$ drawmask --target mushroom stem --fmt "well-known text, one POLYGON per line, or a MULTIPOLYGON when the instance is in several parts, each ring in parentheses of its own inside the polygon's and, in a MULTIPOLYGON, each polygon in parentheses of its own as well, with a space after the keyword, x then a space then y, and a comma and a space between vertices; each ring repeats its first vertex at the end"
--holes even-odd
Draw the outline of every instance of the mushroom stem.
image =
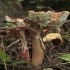
POLYGON ((44 54, 43 50, 41 46, 42 46, 40 40, 38 39, 37 41, 34 37, 34 39, 32 39, 32 64, 36 66, 39 65, 41 65, 43 62, 44 54))
POLYGON ((26 33, 22 31, 24 30, 19 30, 20 35, 19 38, 20 38, 22 43, 22 46, 21 51, 22 49, 21 56, 22 59, 25 57, 28 62, 30 62, 30 59, 28 47, 26 41, 25 34, 26 33))
POLYGON ((41 29, 37 27, 36 29, 38 30, 36 30, 37 32, 38 33, 36 37, 32 39, 32 64, 35 66, 41 65, 43 62, 44 57, 44 53, 43 50, 45 46, 44 46, 40 36, 41 29))

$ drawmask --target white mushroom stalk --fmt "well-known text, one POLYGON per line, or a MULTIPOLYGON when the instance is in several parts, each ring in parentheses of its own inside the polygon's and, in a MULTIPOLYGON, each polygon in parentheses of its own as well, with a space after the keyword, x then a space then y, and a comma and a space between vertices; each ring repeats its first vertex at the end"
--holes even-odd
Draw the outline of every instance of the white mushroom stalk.
POLYGON ((23 53, 26 53, 24 52, 28 50, 27 42, 25 36, 25 32, 24 34, 23 30, 19 30, 20 36, 19 37, 21 41, 23 47, 21 48, 24 49, 23 53))

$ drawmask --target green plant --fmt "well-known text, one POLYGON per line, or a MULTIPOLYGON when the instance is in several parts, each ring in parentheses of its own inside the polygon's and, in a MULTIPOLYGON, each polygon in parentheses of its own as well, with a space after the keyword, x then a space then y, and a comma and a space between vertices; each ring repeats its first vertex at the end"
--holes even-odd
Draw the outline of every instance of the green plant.
POLYGON ((30 63, 23 60, 19 61, 17 61, 12 63, 14 67, 15 66, 22 64, 30 64, 30 63))
POLYGON ((63 54, 65 55, 61 55, 59 58, 66 61, 70 62, 70 54, 63 54))
POLYGON ((14 21, 16 20, 13 20, 6 15, 5 18, 7 22, 5 27, 8 28, 8 27, 12 27, 13 28, 17 26, 11 22, 11 20, 14 21))
POLYGON ((6 26, 4 27, 9 28, 10 27, 15 28, 17 26, 15 24, 11 23, 6 23, 6 26))
POLYGON ((70 54, 64 54, 59 57, 57 58, 61 58, 60 59, 65 61, 65 62, 57 64, 58 65, 70 64, 70 54))
POLYGON ((6 63, 6 62, 10 62, 11 60, 12 59, 8 56, 7 55, 5 52, 1 51, 0 52, 0 60, 4 62, 4 64, 5 70, 7 70, 6 63))
POLYGON ((14 70, 15 66, 23 64, 32 64, 23 60, 20 61, 17 61, 12 63, 13 67, 13 69, 11 70, 14 70))

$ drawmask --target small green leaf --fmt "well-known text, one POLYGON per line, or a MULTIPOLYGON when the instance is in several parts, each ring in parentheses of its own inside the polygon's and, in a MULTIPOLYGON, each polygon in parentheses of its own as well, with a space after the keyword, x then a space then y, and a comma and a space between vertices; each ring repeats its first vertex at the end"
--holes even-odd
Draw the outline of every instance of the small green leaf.
POLYGON ((4 58, 5 60, 5 62, 10 62, 11 61, 11 57, 9 56, 8 56, 4 58))
POLYGON ((70 61, 70 54, 65 54, 60 57, 59 58, 66 61, 70 61))
POLYGON ((2 51, 0 51, 0 57, 1 61, 3 61, 3 57, 6 62, 7 62, 11 61, 11 57, 6 55, 6 53, 2 51))
POLYGON ((11 63, 14 65, 12 66, 15 66, 20 64, 24 64, 28 62, 24 61, 18 61, 16 62, 11 63))
POLYGON ((5 26, 6 28, 11 27, 15 28, 17 26, 15 24, 11 23, 5 23, 8 25, 5 26))
POLYGON ((2 51, 0 51, 0 58, 2 58, 6 57, 6 53, 2 51))

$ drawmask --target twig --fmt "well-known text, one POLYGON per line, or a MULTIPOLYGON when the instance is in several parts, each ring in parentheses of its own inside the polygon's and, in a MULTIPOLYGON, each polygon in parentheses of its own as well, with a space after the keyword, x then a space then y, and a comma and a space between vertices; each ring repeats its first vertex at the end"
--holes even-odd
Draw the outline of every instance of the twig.
POLYGON ((20 42, 19 38, 18 40, 17 40, 9 45, 6 49, 3 50, 6 52, 7 52, 12 48, 15 46, 12 46, 20 42))
POLYGON ((59 66, 55 66, 58 68, 62 70, 65 70, 61 67, 59 66))
POLYGON ((4 30, 8 28, 5 27, 0 27, 0 30, 4 30))
POLYGON ((70 68, 64 65, 59 65, 63 68, 65 69, 62 70, 66 69, 64 70, 70 70, 70 68))
POLYGON ((52 11, 57 12, 55 10, 48 6, 47 7, 48 9, 52 11))
POLYGON ((55 65, 64 65, 69 63, 70 65, 70 62, 67 62, 63 63, 59 63, 55 65))
POLYGON ((53 63, 52 62, 50 58, 49 58, 45 51, 44 52, 44 53, 49 62, 53 63))

